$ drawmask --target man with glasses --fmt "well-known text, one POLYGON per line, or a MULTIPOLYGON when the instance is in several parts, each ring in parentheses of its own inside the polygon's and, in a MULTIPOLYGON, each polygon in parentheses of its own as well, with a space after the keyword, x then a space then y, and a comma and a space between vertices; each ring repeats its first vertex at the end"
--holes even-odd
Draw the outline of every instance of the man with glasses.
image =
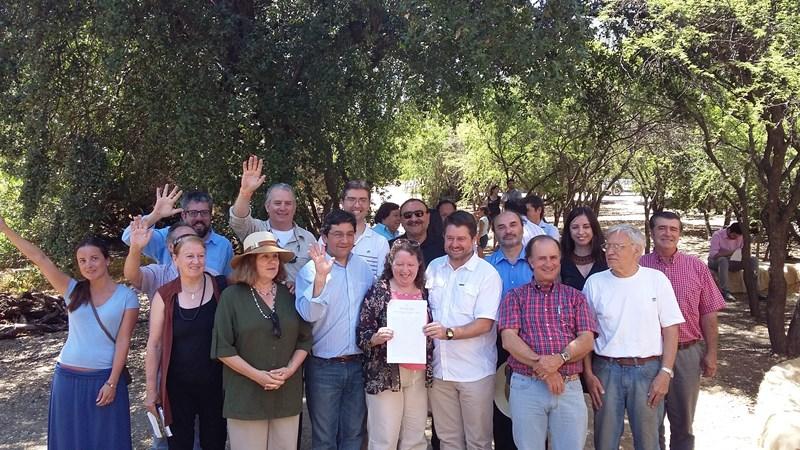
POLYGON ((370 267, 377 278, 382 273, 385 260, 389 250, 388 241, 381 235, 369 227, 366 222, 366 218, 370 211, 370 187, 364 180, 354 180, 346 183, 341 198, 341 209, 356 216, 356 226, 355 245, 352 252, 363 259, 370 267))
MULTIPOLYGON (((190 192, 183 196, 183 191, 176 186, 170 190, 168 184, 161 188, 157 188, 156 195, 156 202, 151 213, 142 217, 142 222, 148 227, 152 227, 159 221, 180 212, 183 221, 195 230, 198 236, 205 240, 206 250, 206 265, 218 273, 228 275, 231 271, 230 262, 233 256, 232 242, 212 230, 211 223, 213 202, 211 196, 207 192, 197 191, 190 192), (175 202, 180 199, 181 208, 174 208, 175 202)), ((142 250, 143 254, 155 260, 160 264, 172 264, 172 259, 167 242, 168 227, 155 229, 150 240, 142 250)), ((129 225, 123 232, 122 239, 126 245, 130 245, 132 227, 129 225)))
POLYGON ((390 247, 396 239, 406 239, 415 241, 419 243, 424 257, 424 268, 427 268, 428 264, 435 259, 445 255, 443 237, 430 229, 431 212, 425 203, 421 199, 411 198, 403 203, 400 208, 401 220, 405 233, 394 240, 389 241, 390 247))
POLYGON ((309 260, 309 250, 315 239, 312 233, 297 225, 294 221, 297 206, 294 191, 290 185, 283 183, 275 183, 267 189, 264 206, 268 215, 267 221, 253 218, 251 214, 250 200, 257 189, 264 183, 266 176, 262 175, 263 161, 255 156, 250 156, 247 161, 243 162, 243 172, 239 192, 236 199, 229 212, 229 224, 239 239, 243 241, 251 233, 262 231, 267 231, 273 234, 276 238, 280 247, 294 252, 294 258, 284 265, 288 282, 294 283, 297 273, 309 260))
POLYGON ((312 449, 360 450, 365 433, 366 404, 362 352, 356 342, 356 330, 360 308, 368 289, 372 287, 374 280, 373 272, 364 260, 351 254, 355 238, 357 221, 353 214, 339 209, 326 215, 321 231, 324 246, 312 245, 309 261, 297 275, 296 296, 296 308, 303 319, 312 324, 312 356, 305 361, 305 372, 307 405, 312 424, 312 449))
POLYGON ((599 333, 594 345, 594 356, 584 358, 584 379, 594 407, 594 443, 597 450, 617 450, 622 433, 626 410, 633 436, 634 447, 638 450, 659 448, 659 427, 663 418, 664 402, 672 378, 678 345, 678 325, 684 322, 670 280, 660 271, 638 265, 646 242, 641 231, 627 224, 614 225, 607 231, 605 248, 609 270, 590 275, 582 291, 596 313, 599 333))

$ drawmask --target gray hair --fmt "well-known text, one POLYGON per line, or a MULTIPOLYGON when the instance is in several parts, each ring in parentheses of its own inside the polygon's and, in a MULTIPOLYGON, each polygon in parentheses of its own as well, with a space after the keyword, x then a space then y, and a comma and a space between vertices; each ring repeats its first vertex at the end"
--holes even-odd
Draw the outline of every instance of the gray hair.
POLYGON ((275 183, 268 188, 266 193, 265 200, 265 204, 269 204, 273 190, 283 190, 289 192, 292 196, 296 202, 296 198, 294 190, 292 186, 288 184, 284 183, 275 183))
POLYGON ((607 239, 612 235, 618 233, 626 235, 634 245, 638 246, 642 252, 645 246, 645 238, 642 232, 637 228, 628 224, 618 224, 610 227, 605 234, 607 239))

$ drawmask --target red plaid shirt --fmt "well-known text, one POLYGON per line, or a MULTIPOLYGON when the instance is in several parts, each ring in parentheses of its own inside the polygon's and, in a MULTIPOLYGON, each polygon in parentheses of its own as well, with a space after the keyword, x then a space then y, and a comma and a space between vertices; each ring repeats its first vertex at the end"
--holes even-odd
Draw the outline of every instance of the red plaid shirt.
MULTIPOLYGON (((558 283, 549 288, 539 289, 533 281, 510 291, 501 303, 498 313, 498 329, 518 329, 520 338, 538 355, 550 355, 560 353, 580 332, 589 331, 597 334, 597 325, 595 315, 582 293, 572 287, 558 283)), ((528 376, 533 376, 533 369, 509 355, 508 364, 513 371, 528 376)), ((558 371, 563 375, 571 375, 583 372, 582 361, 564 364, 558 371)))
POLYGON ((701 316, 723 309, 726 305, 722 296, 707 266, 697 258, 677 251, 668 261, 663 261, 655 252, 642 256, 639 263, 642 266, 658 270, 665 274, 670 281, 675 292, 679 306, 685 320, 679 327, 679 342, 683 343, 704 338, 703 337, 700 321, 701 316))

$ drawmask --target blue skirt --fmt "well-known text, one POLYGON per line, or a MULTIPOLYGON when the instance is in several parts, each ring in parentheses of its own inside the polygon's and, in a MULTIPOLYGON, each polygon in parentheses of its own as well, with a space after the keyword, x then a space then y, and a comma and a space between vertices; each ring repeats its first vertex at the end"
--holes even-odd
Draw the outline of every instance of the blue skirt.
POLYGON ((48 450, 102 449, 127 450, 132 449, 131 440, 130 409, 127 384, 121 383, 117 384, 115 399, 110 405, 100 407, 96 405, 97 394, 111 373, 111 369, 87 371, 74 371, 57 364, 52 382, 48 422, 48 450))

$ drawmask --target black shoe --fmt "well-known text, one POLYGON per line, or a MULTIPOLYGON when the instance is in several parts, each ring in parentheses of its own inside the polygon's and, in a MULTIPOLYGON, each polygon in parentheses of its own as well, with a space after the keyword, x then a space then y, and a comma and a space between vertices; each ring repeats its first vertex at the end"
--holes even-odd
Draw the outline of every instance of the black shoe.
POLYGON ((728 292, 724 292, 723 296, 726 302, 735 302, 737 301, 736 297, 732 294, 728 292))

